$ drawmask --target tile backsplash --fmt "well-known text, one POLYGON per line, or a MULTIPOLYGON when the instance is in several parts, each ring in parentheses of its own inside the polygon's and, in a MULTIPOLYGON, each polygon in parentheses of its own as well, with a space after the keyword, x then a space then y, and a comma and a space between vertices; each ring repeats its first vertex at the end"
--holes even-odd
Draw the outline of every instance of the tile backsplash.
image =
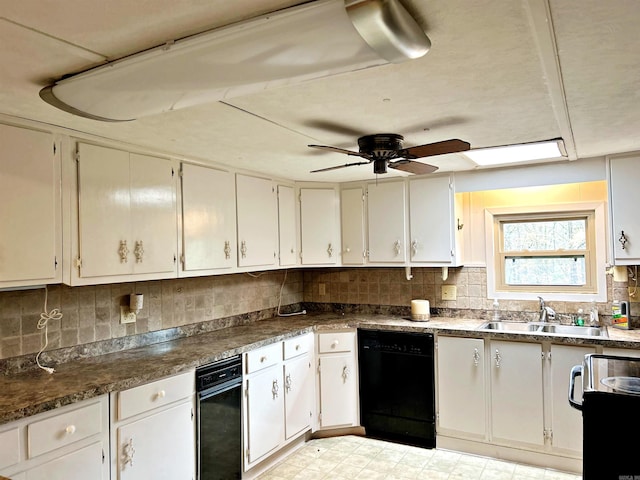
MULTIPOLYGON (((470 318, 485 318, 491 314, 493 299, 487 299, 486 269, 481 267, 465 267, 449 268, 447 280, 443 280, 441 268, 412 268, 412 280, 406 280, 405 268, 376 268, 366 267, 275 271, 258 274, 234 274, 206 277, 80 287, 48 286, 47 310, 59 309, 63 315, 62 319, 49 321, 48 330, 49 344, 46 351, 86 345, 94 342, 120 340, 143 334, 188 326, 197 331, 201 322, 220 321, 208 329, 215 329, 240 320, 251 321, 275 315, 282 285, 282 307, 295 306, 303 302, 320 310, 349 307, 349 311, 405 312, 414 298, 429 299, 431 307, 446 315, 464 316, 470 318), (143 293, 144 306, 135 323, 120 325, 120 306, 126 304, 130 293, 143 293), (442 300, 442 285, 456 285, 456 300, 442 300)), ((44 306, 45 290, 39 289, 0 292, 0 359, 35 354, 41 347, 43 332, 36 327, 44 306)), ((535 320, 539 307, 537 301, 500 300, 501 317, 535 320)), ((610 322, 611 299, 629 300, 627 283, 615 283, 607 275, 607 303, 597 303, 602 319, 610 322)), ((564 323, 568 323, 580 307, 587 311, 589 305, 571 302, 549 302, 564 323)), ((638 328, 637 303, 632 303, 632 323, 638 328)))
MULTIPOLYGON (((48 351, 64 347, 72 347, 98 341, 114 339, 260 311, 277 309, 285 271, 274 271, 257 274, 235 274, 205 277, 78 287, 55 285, 48 287, 47 311, 58 308, 63 315, 61 319, 48 321, 48 351), (128 305, 128 296, 132 293, 142 293, 144 297, 144 307, 138 315, 135 323, 120 325, 120 305, 128 305)), ((41 348, 42 331, 37 329, 37 325, 44 307, 45 289, 40 289, 0 292, 0 359, 35 353, 41 348)), ((282 306, 301 303, 303 292, 301 271, 288 271, 282 294, 282 306)))

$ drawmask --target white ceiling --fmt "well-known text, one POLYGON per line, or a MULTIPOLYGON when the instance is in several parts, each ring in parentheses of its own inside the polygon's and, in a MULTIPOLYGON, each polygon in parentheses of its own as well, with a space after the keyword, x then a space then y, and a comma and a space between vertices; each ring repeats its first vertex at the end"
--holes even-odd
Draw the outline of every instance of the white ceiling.
MULTIPOLYGON (((453 138, 465 139, 475 148, 564 137, 572 160, 640 149, 640 37, 637 33, 640 5, 636 0, 568 2, 564 0, 402 0, 433 42, 430 52, 420 59, 269 90, 251 95, 147 117, 127 123, 104 123, 72 116, 47 105, 37 96, 40 89, 63 76, 175 39, 297 4, 301 0, 34 0, 24 1, 0 0, 0 114, 35 120, 215 164, 227 164, 277 177, 308 181, 348 181, 374 178, 370 165, 310 175, 308 171, 352 161, 352 157, 309 149, 306 144, 316 143, 357 150, 357 136, 369 133, 403 133, 406 147, 453 138)), ((461 155, 444 155, 423 160, 440 167, 440 171, 476 169, 475 164, 461 155)))

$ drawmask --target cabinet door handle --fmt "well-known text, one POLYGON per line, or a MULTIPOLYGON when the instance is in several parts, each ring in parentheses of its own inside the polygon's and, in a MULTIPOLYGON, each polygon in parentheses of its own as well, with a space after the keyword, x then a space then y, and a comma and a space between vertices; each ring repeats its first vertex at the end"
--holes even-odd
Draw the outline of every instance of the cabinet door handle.
POLYGON ((343 368, 342 375, 343 383, 347 384, 346 383, 349 377, 350 373, 348 366, 345 365, 343 368))
POLYGON ((619 239, 618 240, 621 244, 621 249, 624 250, 626 249, 626 244, 628 243, 628 239, 626 233, 625 235, 624 231, 621 231, 621 234, 619 239))
POLYGON ((416 255, 418 247, 418 243, 417 240, 413 240, 411 246, 411 253, 412 257, 416 255))
POLYGON ((133 466, 133 462, 135 451, 131 437, 128 442, 123 446, 123 467, 127 465, 133 466))
POLYGON ((247 250, 246 241, 242 240, 241 243, 241 250, 240 248, 242 258, 246 258, 247 250))
POLYGON ((231 252, 230 243, 229 241, 225 241, 224 244, 224 252, 225 258, 226 260, 230 259, 231 252))
POLYGON ((496 364, 496 368, 500 368, 501 364, 501 356, 498 349, 496 349, 495 356, 494 356, 496 364))
POLYGON ((333 250, 332 245, 330 242, 327 249, 328 257, 331 258, 333 254, 333 250))
POLYGON ((479 362, 480 358, 479 350, 476 348, 474 350, 473 358, 474 366, 479 366, 479 362))
POLYGON ((400 254, 401 248, 401 243, 399 240, 395 240, 397 241, 394 244, 394 248, 395 256, 397 256, 400 254))
POLYGON ((291 374, 287 374, 287 375, 285 378, 285 389, 288 394, 290 392, 292 387, 292 383, 291 374))
POLYGON ((136 241, 135 243, 134 254, 136 259, 136 263, 142 263, 143 259, 144 252, 143 243, 142 241, 136 241))
POLYGON ((277 379, 273 381, 272 386, 272 393, 273 399, 279 398, 278 397, 278 392, 279 390, 278 381, 277 379))
POLYGON ((129 251, 127 246, 127 242, 126 240, 122 240, 121 239, 120 244, 118 251, 118 255, 119 253, 121 263, 126 263, 128 262, 128 258, 129 251))

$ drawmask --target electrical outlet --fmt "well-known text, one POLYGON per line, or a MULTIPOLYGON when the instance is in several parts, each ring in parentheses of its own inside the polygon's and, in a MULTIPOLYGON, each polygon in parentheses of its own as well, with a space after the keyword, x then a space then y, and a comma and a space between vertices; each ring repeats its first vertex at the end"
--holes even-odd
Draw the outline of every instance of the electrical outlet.
POLYGON ((322 296, 326 295, 326 284, 324 283, 319 283, 319 295, 322 296))
POLYGON ((640 302, 640 295, 636 287, 630 287, 628 288, 629 300, 632 302, 640 302))
POLYGON ((442 300, 456 300, 457 296, 457 290, 456 286, 452 285, 443 285, 442 288, 441 292, 442 300))
POLYGON ((120 323, 123 324, 135 323, 137 319, 136 317, 136 313, 131 311, 128 306, 121 306, 121 318, 120 323))

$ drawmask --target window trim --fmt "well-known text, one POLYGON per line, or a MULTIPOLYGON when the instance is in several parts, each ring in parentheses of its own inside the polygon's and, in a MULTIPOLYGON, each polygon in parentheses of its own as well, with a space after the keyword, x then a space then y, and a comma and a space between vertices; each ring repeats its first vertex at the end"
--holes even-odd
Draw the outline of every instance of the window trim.
POLYGON ((485 208, 485 215, 486 261, 487 273, 487 298, 522 300, 536 300, 539 295, 544 295, 546 300, 587 302, 593 299, 600 302, 606 301, 606 235, 605 202, 580 202, 553 205, 495 208, 485 208), (586 227, 594 229, 590 238, 587 231, 587 242, 594 241, 593 250, 595 258, 585 258, 585 262, 589 262, 588 270, 592 278, 586 280, 591 284, 590 291, 579 291, 585 287, 565 287, 563 292, 558 292, 556 287, 550 286, 510 286, 506 289, 502 284, 502 280, 498 281, 498 276, 502 274, 502 266, 498 262, 502 262, 503 254, 496 248, 500 244, 499 229, 495 228, 497 221, 517 217, 524 219, 528 218, 532 220, 554 217, 559 218, 568 218, 585 217, 592 214, 592 223, 586 227))

